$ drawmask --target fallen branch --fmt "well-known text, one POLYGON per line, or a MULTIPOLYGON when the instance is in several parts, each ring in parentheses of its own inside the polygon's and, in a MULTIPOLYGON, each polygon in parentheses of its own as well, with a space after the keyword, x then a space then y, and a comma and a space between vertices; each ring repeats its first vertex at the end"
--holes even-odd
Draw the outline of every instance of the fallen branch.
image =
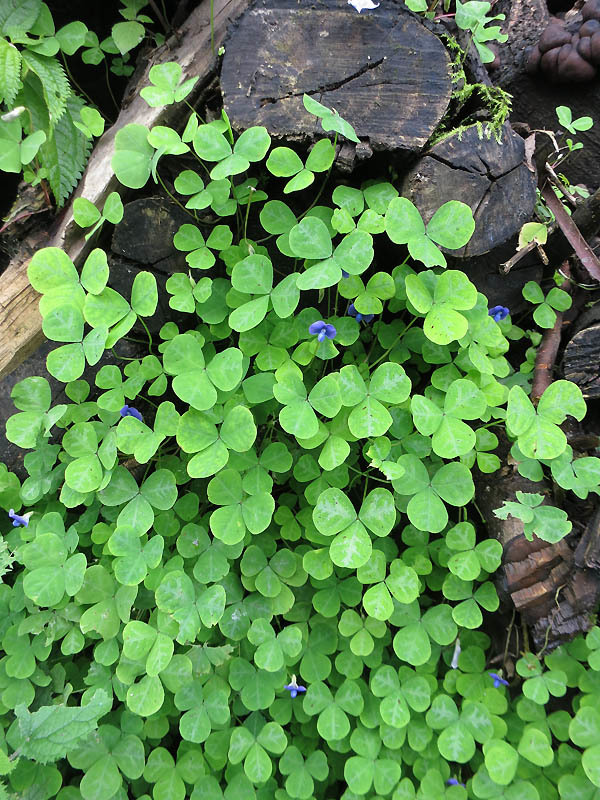
MULTIPOLYGON (((577 224, 577 212, 571 217, 567 212, 562 203, 549 184, 545 183, 541 189, 541 194, 547 205, 554 215, 558 225, 583 266, 592 278, 600 282, 600 262, 592 249, 584 237, 577 224)), ((598 225, 600 228, 600 216, 598 216, 598 225)), ((591 235, 591 232, 586 231, 587 235, 591 235)), ((589 200, 596 197, 596 193, 589 200)))
MULTIPOLYGON (((561 340, 561 334, 563 323, 563 315, 562 311, 557 311, 555 324, 552 328, 545 331, 537 353, 534 368, 531 395, 532 402, 536 404, 546 389, 553 382, 553 370, 561 340)), ((564 261, 561 270, 565 278, 560 288, 567 293, 571 292, 570 269, 569 261, 564 261)))

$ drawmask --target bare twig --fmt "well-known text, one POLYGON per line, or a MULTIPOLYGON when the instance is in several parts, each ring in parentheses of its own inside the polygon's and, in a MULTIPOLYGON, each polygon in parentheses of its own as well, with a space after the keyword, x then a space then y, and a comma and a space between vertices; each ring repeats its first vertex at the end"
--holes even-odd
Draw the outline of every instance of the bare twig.
POLYGON ((151 6, 166 34, 168 34, 170 30, 170 26, 156 3, 155 0, 149 0, 149 3, 151 6))
POLYGON ((526 255, 535 249, 537 244, 535 241, 531 241, 524 247, 518 250, 510 259, 499 266, 499 272, 502 274, 508 274, 513 267, 526 255))

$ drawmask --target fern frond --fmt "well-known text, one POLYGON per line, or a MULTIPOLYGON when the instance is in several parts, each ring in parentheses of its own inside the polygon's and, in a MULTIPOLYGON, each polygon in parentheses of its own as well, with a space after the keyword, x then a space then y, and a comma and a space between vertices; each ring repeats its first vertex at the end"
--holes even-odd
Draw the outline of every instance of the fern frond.
POLYGON ((3 0, 0 3, 0 33, 3 35, 21 35, 29 33, 38 18, 42 5, 42 0, 3 0))
POLYGON ((38 153, 41 164, 47 171, 47 178, 58 206, 61 207, 66 199, 78 182, 88 159, 91 148, 91 143, 74 125, 75 120, 79 121, 79 113, 85 102, 77 96, 72 94, 67 101, 65 111, 53 129, 51 137, 43 144, 38 153))
POLYGON ((45 99, 49 111, 51 128, 57 124, 65 110, 68 98, 71 94, 71 87, 61 64, 54 57, 43 56, 28 50, 22 52, 23 63, 40 78, 45 99))
POLYGON ((21 55, 17 48, 4 39, 0 37, 0 101, 4 101, 9 108, 13 106, 15 98, 22 86, 21 77, 21 55))

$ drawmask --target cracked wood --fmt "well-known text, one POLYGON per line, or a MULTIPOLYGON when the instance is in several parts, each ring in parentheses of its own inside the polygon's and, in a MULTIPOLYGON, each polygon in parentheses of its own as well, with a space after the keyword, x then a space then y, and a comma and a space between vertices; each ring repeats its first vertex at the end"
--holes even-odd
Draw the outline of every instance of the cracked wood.
POLYGON ((333 109, 353 125, 359 137, 368 139, 372 150, 392 150, 416 153, 421 150, 447 109, 452 88, 449 76, 449 59, 443 44, 403 7, 383 3, 376 14, 362 15, 334 0, 323 0, 307 8, 289 0, 260 1, 243 15, 227 40, 221 75, 221 86, 226 110, 234 127, 242 130, 253 125, 265 125, 273 136, 308 139, 320 134, 320 125, 304 108, 301 96, 306 93, 333 109))
POLYGON ((523 140, 506 124, 499 144, 494 137, 481 139, 475 125, 460 134, 451 134, 427 151, 405 178, 402 192, 414 202, 427 223, 441 204, 449 200, 460 200, 471 207, 476 223, 475 232, 467 245, 460 250, 451 252, 453 256, 467 258, 487 253, 511 239, 531 217, 536 197, 536 178, 526 166, 523 140))

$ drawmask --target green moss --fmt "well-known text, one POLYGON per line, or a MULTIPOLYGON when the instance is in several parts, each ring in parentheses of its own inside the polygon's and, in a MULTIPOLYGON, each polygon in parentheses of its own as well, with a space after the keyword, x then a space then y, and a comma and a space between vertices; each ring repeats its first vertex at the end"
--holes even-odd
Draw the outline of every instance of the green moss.
POLYGON ((453 36, 445 35, 446 45, 454 57, 450 65, 450 75, 454 88, 452 95, 452 100, 459 104, 463 104, 470 100, 474 94, 478 95, 483 109, 487 110, 490 119, 483 121, 475 119, 471 116, 464 119, 460 125, 452 125, 452 117, 447 113, 434 132, 429 143, 431 147, 451 135, 458 134, 459 140, 465 131, 475 125, 480 139, 489 138, 493 135, 500 143, 503 128, 512 108, 512 95, 497 86, 488 86, 482 83, 470 83, 467 79, 463 65, 465 53, 453 36))

